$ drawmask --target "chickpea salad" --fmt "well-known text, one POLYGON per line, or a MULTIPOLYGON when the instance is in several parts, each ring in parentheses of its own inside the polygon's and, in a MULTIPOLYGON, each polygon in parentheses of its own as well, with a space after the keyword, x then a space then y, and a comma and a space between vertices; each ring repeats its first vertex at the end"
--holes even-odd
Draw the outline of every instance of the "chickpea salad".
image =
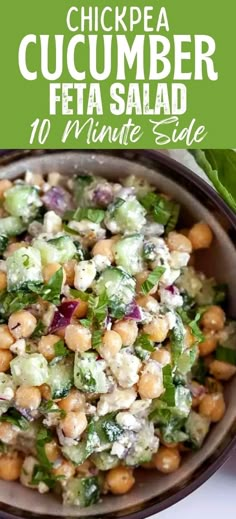
POLYGON ((213 234, 206 222, 198 222, 188 229, 181 226, 181 209, 175 201, 158 192, 143 179, 130 177, 120 182, 108 182, 105 178, 88 175, 65 177, 52 171, 46 178, 27 171, 23 180, 0 180, 0 479, 19 482, 42 493, 53 491, 67 504, 83 507, 96 503, 105 493, 124 494, 134 486, 137 467, 152 469, 167 474, 178 469, 187 452, 201 448, 212 424, 221 420, 225 412, 223 383, 236 373, 236 323, 225 316, 224 308, 227 288, 193 268, 195 250, 211 247, 213 234))

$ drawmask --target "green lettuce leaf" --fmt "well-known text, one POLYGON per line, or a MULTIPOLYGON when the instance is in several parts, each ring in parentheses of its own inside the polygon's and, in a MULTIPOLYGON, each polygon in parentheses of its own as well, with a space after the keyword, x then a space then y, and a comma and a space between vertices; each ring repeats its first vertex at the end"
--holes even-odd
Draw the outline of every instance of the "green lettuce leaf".
POLYGON ((236 154, 233 150, 227 149, 220 150, 216 149, 214 150, 190 150, 190 152, 194 157, 199 166, 202 168, 218 192, 229 206, 230 206, 232 210, 236 212, 236 154))

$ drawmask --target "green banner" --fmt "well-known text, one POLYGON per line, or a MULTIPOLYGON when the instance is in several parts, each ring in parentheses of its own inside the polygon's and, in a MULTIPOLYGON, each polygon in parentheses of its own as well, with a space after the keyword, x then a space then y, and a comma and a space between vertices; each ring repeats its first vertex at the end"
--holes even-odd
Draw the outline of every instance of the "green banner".
POLYGON ((0 41, 1 63, 0 106, 1 111, 0 138, 1 148, 216 148, 236 147, 236 69, 234 59, 236 48, 236 0, 226 0, 222 3, 214 0, 151 0, 147 3, 140 0, 121 0, 117 3, 113 0, 20 0, 2 0, 0 9, 1 21, 0 41))

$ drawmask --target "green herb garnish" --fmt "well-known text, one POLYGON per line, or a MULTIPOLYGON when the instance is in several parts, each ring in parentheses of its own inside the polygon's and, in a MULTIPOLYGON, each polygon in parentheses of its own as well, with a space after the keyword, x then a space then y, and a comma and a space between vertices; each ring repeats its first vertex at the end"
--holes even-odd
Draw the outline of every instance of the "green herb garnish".
POLYGON ((158 266, 149 274, 146 280, 141 286, 141 290, 143 294, 147 295, 158 282, 165 271, 165 268, 160 266, 158 266))

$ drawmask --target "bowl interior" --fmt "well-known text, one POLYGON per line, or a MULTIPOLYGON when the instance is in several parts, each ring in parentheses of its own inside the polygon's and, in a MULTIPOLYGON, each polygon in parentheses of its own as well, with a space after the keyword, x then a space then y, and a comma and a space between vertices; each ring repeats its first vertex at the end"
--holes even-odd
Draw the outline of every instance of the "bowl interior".
MULTIPOLYGON (((112 155, 104 155, 99 153, 77 152, 67 152, 22 159, 0 169, 0 178, 16 178, 21 175, 27 170, 44 173, 55 171, 68 175, 91 172, 97 175, 103 175, 111 179, 116 179, 131 175, 147 178, 161 192, 169 194, 181 203, 183 220, 186 226, 190 226, 193 221, 204 220, 209 223, 214 233, 214 242, 210 251, 204 251, 197 257, 197 265, 208 275, 215 276, 217 280, 229 284, 229 304, 228 311, 231 316, 236 316, 236 251, 229 237, 213 214, 197 198, 194 194, 188 191, 178 182, 172 180, 159 170, 151 168, 134 161, 126 160, 112 155)), ((226 389, 227 411, 222 421, 213 427, 205 443, 199 452, 186 456, 181 467, 176 473, 164 477, 153 471, 139 471, 135 488, 129 494, 119 497, 107 496, 97 505, 81 511, 74 507, 68 507, 62 506, 55 496, 47 494, 41 495, 34 491, 23 487, 16 483, 0 482, 0 500, 3 505, 11 505, 21 515, 20 511, 31 512, 40 516, 60 516, 73 517, 97 515, 117 515, 121 517, 146 506, 154 499, 161 502, 163 495, 174 495, 180 487, 184 487, 191 480, 191 476, 215 453, 231 429, 236 418, 236 409, 234 399, 236 388, 236 377, 228 385, 226 389)))

